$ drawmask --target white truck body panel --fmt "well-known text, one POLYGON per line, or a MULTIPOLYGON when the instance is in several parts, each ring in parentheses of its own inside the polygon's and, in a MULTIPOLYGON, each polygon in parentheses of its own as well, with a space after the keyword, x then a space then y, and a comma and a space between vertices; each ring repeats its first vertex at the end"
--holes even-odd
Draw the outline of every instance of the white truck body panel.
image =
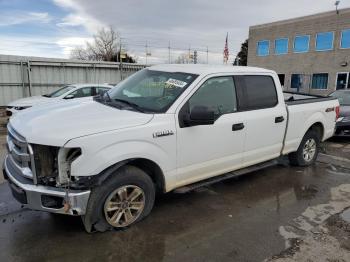
POLYGON ((315 123, 321 123, 324 128, 323 141, 333 135, 336 117, 335 111, 326 112, 326 108, 334 108, 339 105, 337 100, 324 101, 286 106, 283 93, 276 72, 259 68, 219 66, 179 65, 158 65, 149 70, 194 73, 200 76, 179 96, 165 114, 146 114, 133 111, 114 108, 89 100, 83 102, 71 101, 64 103, 41 106, 26 110, 18 114, 10 120, 11 126, 26 139, 28 143, 57 146, 70 148, 77 147, 82 148, 82 154, 71 164, 71 176, 80 177, 98 175, 109 167, 124 160, 141 158, 150 160, 157 164, 163 172, 166 192, 187 184, 266 161, 297 150, 300 143, 307 130, 315 123), (178 118, 179 111, 189 98, 201 85, 206 80, 214 76, 226 76, 228 75, 267 75, 273 77, 278 97, 278 103, 275 107, 263 109, 226 114, 217 119, 213 125, 194 126, 189 128, 180 128, 178 118), (231 125, 243 121, 245 128, 237 132, 232 132, 231 125), (154 137, 155 132, 170 130, 174 134, 162 137, 154 137), (275 123, 274 118, 282 116, 285 120, 280 123, 275 123))
POLYGON ((64 146, 70 139, 77 138, 81 136, 88 136, 93 134, 143 125, 150 121, 154 115, 150 114, 142 114, 137 112, 126 110, 118 110, 95 102, 90 98, 82 100, 75 99, 61 103, 53 103, 37 106, 18 113, 17 115, 10 120, 11 124, 19 134, 24 134, 28 142, 38 144, 57 146, 64 146))
POLYGON ((294 105, 288 106, 289 115, 289 119, 287 131, 285 141, 285 146, 283 150, 283 154, 288 154, 288 153, 296 151, 304 135, 309 128, 315 123, 321 123, 324 128, 324 133, 322 138, 322 142, 323 141, 333 136, 334 132, 335 116, 335 112, 326 112, 325 109, 334 107, 339 102, 332 100, 331 101, 327 101, 311 103, 299 105, 294 105), (320 110, 321 107, 324 110, 320 110))

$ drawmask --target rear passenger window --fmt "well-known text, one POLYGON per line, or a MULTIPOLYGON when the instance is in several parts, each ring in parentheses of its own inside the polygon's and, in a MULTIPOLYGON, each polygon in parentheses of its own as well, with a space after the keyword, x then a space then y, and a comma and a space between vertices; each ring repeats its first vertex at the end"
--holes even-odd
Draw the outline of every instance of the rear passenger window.
POLYGON ((242 105, 242 110, 250 110, 267 108, 274 107, 278 102, 277 94, 276 89, 273 78, 270 76, 260 76, 244 76, 244 80, 245 84, 243 92, 243 96, 244 102, 242 105))

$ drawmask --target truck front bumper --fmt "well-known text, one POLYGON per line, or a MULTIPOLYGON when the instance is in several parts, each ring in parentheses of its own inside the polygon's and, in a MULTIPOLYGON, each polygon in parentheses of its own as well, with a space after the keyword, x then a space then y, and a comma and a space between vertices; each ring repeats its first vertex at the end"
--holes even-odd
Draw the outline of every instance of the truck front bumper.
POLYGON ((9 156, 6 156, 3 166, 3 173, 5 178, 8 182, 14 198, 25 206, 31 209, 55 213, 71 215, 83 215, 85 214, 90 194, 90 190, 74 190, 68 189, 67 191, 62 188, 51 187, 40 185, 36 185, 25 179, 13 169, 11 167, 9 156))

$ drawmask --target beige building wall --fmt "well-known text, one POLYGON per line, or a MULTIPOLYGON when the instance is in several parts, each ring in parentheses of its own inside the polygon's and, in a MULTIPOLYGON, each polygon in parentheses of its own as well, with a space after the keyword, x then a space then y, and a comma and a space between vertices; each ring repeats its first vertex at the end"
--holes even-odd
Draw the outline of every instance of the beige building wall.
POLYGON ((328 73, 328 90, 311 89, 310 85, 305 85, 307 86, 299 91, 314 94, 328 94, 335 90, 336 82, 336 77, 338 72, 350 72, 350 49, 340 49, 341 30, 350 29, 350 8, 339 10, 339 14, 334 11, 309 16, 250 27, 249 34, 248 65, 261 67, 274 70, 279 74, 285 74, 285 90, 294 91, 296 89, 290 89, 291 83, 291 74, 305 74, 307 79, 311 79, 313 73, 328 73), (335 33, 333 46, 333 50, 327 51, 315 51, 316 33, 329 32, 331 31, 335 33), (310 35, 310 41, 309 52, 305 53, 293 53, 294 38, 299 35, 310 35), (288 54, 282 55, 274 55, 274 40, 279 38, 288 38, 288 54), (256 56, 257 42, 261 40, 270 40, 269 52, 268 56, 256 56))

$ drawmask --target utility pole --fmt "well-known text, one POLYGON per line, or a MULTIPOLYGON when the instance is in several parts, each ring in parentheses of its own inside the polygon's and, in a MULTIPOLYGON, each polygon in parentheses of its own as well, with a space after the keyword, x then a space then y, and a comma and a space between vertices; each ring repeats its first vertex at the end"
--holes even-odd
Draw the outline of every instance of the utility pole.
POLYGON ((338 5, 339 7, 340 1, 339 0, 335 2, 336 9, 336 13, 339 14, 338 5))
POLYGON ((170 45, 170 41, 169 40, 168 49, 168 63, 170 64, 171 63, 171 59, 170 50, 171 49, 170 45))
POLYGON ((123 69, 122 64, 122 40, 120 37, 119 50, 119 59, 120 57, 119 61, 120 59, 119 63, 120 62, 119 66, 120 70, 120 75, 121 81, 123 80, 123 76, 122 73, 123 69))
POLYGON ((145 50, 146 60, 146 65, 147 67, 147 63, 148 49, 148 44, 146 40, 145 50))
POLYGON ((190 63, 191 55, 191 45, 189 45, 188 54, 188 63, 190 63))
POLYGON ((208 55, 209 51, 208 50, 208 45, 206 50, 207 58, 207 65, 208 63, 208 55))

